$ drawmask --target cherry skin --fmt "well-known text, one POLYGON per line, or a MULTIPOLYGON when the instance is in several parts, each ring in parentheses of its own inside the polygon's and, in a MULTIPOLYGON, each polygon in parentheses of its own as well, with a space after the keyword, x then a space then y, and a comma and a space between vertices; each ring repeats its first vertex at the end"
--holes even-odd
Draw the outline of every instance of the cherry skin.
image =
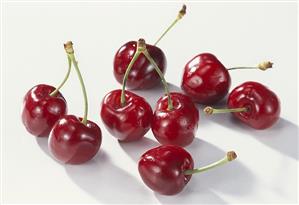
POLYGON ((50 96, 50 93, 56 89, 49 85, 43 84, 39 84, 30 89, 26 94, 24 98, 23 104, 22 115, 22 121, 24 125, 28 132, 35 136, 40 137, 47 137, 51 130, 54 125, 59 118, 67 113, 67 105, 66 101, 59 91, 56 96, 50 96))
POLYGON ((255 82, 245 82, 239 86, 234 89, 230 94, 228 98, 228 103, 227 101, 228 108, 240 108, 244 107, 247 108, 247 112, 231 113, 240 120, 251 127, 257 129, 265 129, 271 127, 274 123, 278 121, 280 113, 280 103, 278 98, 276 94, 263 85, 259 83, 255 82))
MULTIPOLYGON (((153 66, 142 53, 138 58, 134 64, 128 77, 126 87, 130 89, 146 89, 151 88, 159 84, 160 84, 160 80, 159 76, 156 72, 153 66)), ((114 75, 116 79, 119 83, 122 83, 126 70, 134 55, 136 51, 137 45, 137 41, 130 41, 120 47, 120 48, 115 55, 114 60, 114 75)), ((156 46, 146 44, 146 47, 149 53, 159 67, 164 74, 166 70, 166 59, 165 55, 161 49, 156 46)))
POLYGON ((185 67, 182 80, 181 85, 182 90, 196 102, 203 104, 213 104, 218 102, 226 96, 230 88, 231 80, 229 73, 222 63, 212 54, 208 53, 203 53, 196 56, 187 63, 185 67))
POLYGON ((147 133, 150 128, 153 112, 150 105, 146 101, 145 99, 129 91, 125 91, 126 104, 123 107, 121 104, 121 90, 115 90, 108 93, 103 99, 100 114, 105 126, 110 133, 120 141, 134 141, 139 139, 143 137, 147 133))
POLYGON ((162 144, 169 144, 181 146, 186 146, 190 144, 193 140, 195 136, 195 133, 198 127, 199 116, 199 112, 190 98, 184 94, 180 93, 171 92, 170 94, 173 105, 173 109, 168 111, 168 99, 166 95, 158 100, 151 125, 152 131, 156 139, 162 144))
POLYGON ((101 130, 96 123, 88 120, 86 126, 80 121, 83 119, 77 117, 73 115, 65 115, 58 120, 54 126, 50 134, 48 147, 50 151, 55 158, 59 161, 63 163, 72 164, 80 164, 90 160, 95 156, 99 149, 101 145, 102 137, 101 130))
POLYGON ((141 156, 138 166, 139 173, 143 181, 148 187, 154 191, 164 195, 173 195, 178 193, 182 191, 185 186, 190 180, 192 175, 185 175, 184 172, 186 170, 192 170, 194 166, 193 160, 190 154, 182 148, 178 146, 170 145, 163 145, 149 150, 141 156))

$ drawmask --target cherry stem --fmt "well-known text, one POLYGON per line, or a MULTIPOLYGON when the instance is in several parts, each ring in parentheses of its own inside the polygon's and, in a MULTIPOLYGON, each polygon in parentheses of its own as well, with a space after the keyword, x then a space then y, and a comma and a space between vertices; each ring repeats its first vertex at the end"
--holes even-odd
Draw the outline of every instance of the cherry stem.
POLYGON ((259 64, 255 67, 235 67, 229 68, 226 70, 230 70, 245 69, 259 69, 263 71, 268 70, 266 69, 272 68, 273 64, 273 63, 269 61, 264 61, 266 62, 263 62, 259 64))
POLYGON ((181 18, 182 20, 182 18, 186 13, 186 5, 183 5, 176 18, 170 25, 163 33, 158 39, 155 43, 154 45, 157 45, 159 42, 168 32, 181 18))
POLYGON ((164 74, 163 74, 158 66, 147 50, 146 47, 144 51, 141 52, 144 54, 144 55, 150 62, 154 67, 160 78, 162 82, 164 87, 165 93, 167 95, 168 99, 168 110, 172 110, 173 108, 173 103, 171 99, 171 94, 170 96, 169 88, 167 82, 164 77, 164 74))
POLYGON ((70 41, 68 41, 64 46, 69 59, 70 59, 74 66, 76 70, 78 78, 79 78, 80 84, 83 92, 84 98, 84 114, 83 118, 81 122, 85 125, 87 125, 88 106, 88 102, 86 90, 82 76, 80 70, 78 66, 78 63, 75 57, 73 47, 73 43, 70 41))
POLYGON ((136 51, 126 70, 123 80, 122 86, 121 99, 121 104, 123 107, 126 103, 125 94, 125 90, 126 84, 129 74, 131 70, 131 69, 138 58, 139 56, 145 48, 145 41, 143 39, 139 39, 137 43, 137 46, 136 51))
POLYGON ((53 91, 49 94, 52 98, 53 97, 57 95, 59 91, 63 86, 69 77, 71 69, 71 59, 68 57, 67 56, 68 60, 68 70, 63 80, 59 86, 53 91))
POLYGON ((208 115, 216 114, 221 113, 225 113, 240 112, 247 112, 248 110, 249 109, 245 107, 239 108, 234 108, 228 109, 230 108, 216 109, 209 106, 207 107, 205 107, 203 111, 208 115))
POLYGON ((220 166, 236 159, 237 157, 236 153, 233 151, 229 151, 231 152, 227 152, 226 156, 222 159, 220 160, 203 167, 195 169, 185 170, 184 173, 186 175, 191 175, 197 173, 203 172, 214 168, 220 166))

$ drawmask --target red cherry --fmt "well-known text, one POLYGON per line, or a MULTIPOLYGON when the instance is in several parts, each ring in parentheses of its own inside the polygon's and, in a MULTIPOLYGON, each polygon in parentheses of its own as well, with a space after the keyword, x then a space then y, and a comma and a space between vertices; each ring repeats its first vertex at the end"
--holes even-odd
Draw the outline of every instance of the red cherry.
POLYGON ((263 85, 259 83, 255 82, 245 82, 239 86, 234 89, 230 94, 227 101, 228 109, 216 109, 211 107, 207 107, 203 110, 206 114, 227 113, 231 112, 232 114, 244 123, 255 129, 265 129, 270 127, 278 121, 280 113, 280 103, 278 98, 276 94, 263 85))
POLYGON ((22 115, 22 119, 23 123, 27 130, 29 132, 33 135, 39 137, 47 137, 49 134, 53 126, 59 118, 67 113, 67 106, 66 101, 60 92, 59 92, 54 96, 49 95, 56 89, 49 85, 41 84, 35 86, 28 91, 24 98, 23 105, 22 115))
POLYGON ((165 195, 173 195, 181 192, 188 182, 190 181, 192 174, 203 172, 231 161, 237 158, 236 153, 232 151, 227 153, 225 157, 218 161, 204 167, 198 169, 194 169, 194 164, 193 160, 191 156, 186 150, 181 147, 173 145, 163 145, 149 150, 142 155, 139 161, 138 166, 139 173, 144 183, 151 189, 155 192, 165 195))
POLYGON ((178 146, 168 145, 164 145, 152 149, 148 151, 142 155, 139 162, 138 167, 139 172, 142 179, 145 184, 154 191, 166 195, 173 195, 178 193, 182 191, 185 186, 190 180, 192 175, 185 175, 184 172, 186 170, 192 170, 194 166, 193 160, 190 154, 182 148, 178 146))
POLYGON ((187 96, 181 93, 170 93, 171 99, 173 104, 173 108, 169 110, 168 107, 168 98, 166 95, 158 100, 154 114, 151 126, 154 135, 158 141, 162 144, 169 144, 182 146, 186 146, 190 144, 193 140, 198 126, 199 117, 199 113, 197 109, 191 99, 187 96))
POLYGON ((115 90, 110 92, 104 97, 101 108, 100 114, 105 126, 110 133, 120 141, 134 141, 139 139, 143 137, 147 133, 150 128, 151 119, 152 119, 153 112, 150 106, 145 99, 129 91, 124 91, 125 95, 126 103, 123 105, 121 105, 121 94, 122 90, 115 90))
POLYGON ((278 98, 276 94, 263 85, 259 83, 255 82, 245 82, 239 86, 234 89, 230 94, 228 98, 228 108, 245 108, 248 110, 245 112, 236 112, 232 114, 246 124, 256 129, 265 129, 270 127, 278 121, 280 114, 280 103, 278 98))
MULTIPOLYGON (((127 83, 126 87, 132 89, 145 89, 153 87, 161 82, 158 74, 156 72, 153 65, 149 62, 143 54, 140 55, 134 64, 128 77, 127 83)), ((114 58, 114 75, 118 82, 122 83, 126 70, 134 55, 136 53, 137 43, 136 41, 130 41, 123 45, 117 52, 114 58)), ((146 44, 147 50, 158 65, 161 70, 164 74, 166 70, 166 59, 165 55, 161 49, 157 47, 152 45, 146 44)))
POLYGON ((204 53, 196 56, 187 63, 184 70, 183 78, 181 83, 181 87, 187 95, 189 95, 195 101, 201 104, 213 104, 219 101, 224 98, 227 94, 231 83, 231 79, 229 74, 227 70, 223 65, 213 54, 208 53, 204 53))
POLYGON ((59 161, 64 163, 73 164, 80 164, 85 162, 91 159, 95 156, 99 149, 101 144, 102 137, 101 131, 97 124, 93 122, 88 120, 85 126, 81 121, 81 117, 80 119, 73 115, 66 115, 61 117, 54 126, 50 134, 49 141, 49 149, 53 156, 59 161))

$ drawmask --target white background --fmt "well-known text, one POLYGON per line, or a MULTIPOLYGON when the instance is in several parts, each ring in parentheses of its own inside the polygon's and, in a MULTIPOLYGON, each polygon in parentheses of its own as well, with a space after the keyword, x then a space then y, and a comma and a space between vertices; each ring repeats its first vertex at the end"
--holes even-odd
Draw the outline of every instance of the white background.
MULTIPOLYGON (((100 104, 103 96, 111 90, 121 88, 112 75, 112 65, 114 54, 120 46, 130 40, 135 40, 142 37, 152 44, 176 15, 182 3, 13 3, 4 3, 3 14, 3 43, 2 98, 3 108, 2 112, 3 192, 3 202, 26 203, 153 203, 161 204, 174 203, 221 203, 294 203, 297 199, 297 163, 298 159, 297 86, 297 12, 295 3, 187 3, 187 15, 159 44, 167 56, 168 64, 166 76, 172 90, 179 90, 183 68, 187 61, 201 52, 213 52, 226 67, 245 65, 252 66, 264 60, 274 61, 274 68, 265 72, 255 70, 231 71, 232 88, 247 80, 262 82, 275 92, 280 98, 282 107, 281 120, 273 127, 264 131, 256 131, 239 123, 229 115, 222 115, 207 117, 201 114, 197 137, 191 145, 185 148, 193 155, 196 167, 205 165, 223 157, 228 150, 235 150, 239 157, 236 161, 211 171, 193 176, 183 192, 175 196, 163 196, 155 194, 144 185, 139 176, 137 169, 138 158, 145 151, 158 145, 150 131, 145 138, 135 143, 119 143, 105 129, 99 117, 100 104), (67 64, 63 44, 66 40, 72 40, 87 89, 90 109, 89 118, 99 124, 103 133, 103 141, 101 149, 97 156, 89 162, 80 166, 62 165, 50 158, 47 148, 47 139, 36 139, 28 133, 22 125, 20 116, 23 96, 33 86, 40 83, 58 85, 66 72, 67 64)), ((79 115, 83 114, 83 100, 78 80, 73 71, 68 82, 61 91, 68 102, 69 113, 79 115)), ((150 90, 137 92, 148 100, 154 107, 156 100, 163 94, 162 87, 150 90)), ((202 106, 197 107, 202 110, 202 106)))

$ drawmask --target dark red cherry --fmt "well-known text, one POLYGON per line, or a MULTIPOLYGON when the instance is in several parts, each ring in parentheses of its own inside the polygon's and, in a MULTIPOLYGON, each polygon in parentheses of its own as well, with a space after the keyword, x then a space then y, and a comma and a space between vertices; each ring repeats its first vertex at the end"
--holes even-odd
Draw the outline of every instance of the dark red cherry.
POLYGON ((213 104, 219 101, 224 98, 227 94, 229 90, 231 82, 230 76, 227 70, 223 65, 213 54, 208 53, 204 53, 198 55, 193 58, 186 64, 181 84, 183 91, 195 101, 201 104, 213 104))
POLYGON ((185 175, 184 172, 186 170, 192 170, 194 166, 193 160, 190 154, 182 148, 178 146, 168 145, 164 145, 152 149, 148 151, 142 155, 138 164, 138 169, 141 177, 144 183, 150 188, 154 191, 164 195, 173 195, 178 193, 182 191, 185 186, 190 180, 192 175, 185 175))
POLYGON ((255 82, 245 82, 234 89, 230 94, 228 98, 228 102, 227 104, 229 109, 236 108, 246 108, 247 110, 243 112, 234 112, 233 115, 246 124, 256 129, 265 129, 270 127, 278 121, 280 114, 280 103, 278 98, 276 94, 270 90, 265 86, 259 83, 255 82))
MULTIPOLYGON (((140 55, 134 64, 129 74, 127 82, 126 87, 130 89, 146 89, 151 88, 159 84, 160 84, 160 80, 159 76, 156 72, 154 67, 142 53, 140 55)), ((114 60, 114 75, 118 82, 122 83, 126 70, 134 55, 136 51, 137 45, 137 41, 130 41, 120 47, 120 48, 115 55, 114 60)), ((149 53, 159 67, 163 74, 166 70, 166 58, 162 50, 156 46, 146 44, 146 47, 149 53)))
POLYGON ((168 98, 166 95, 158 100, 154 114, 151 126, 154 135, 157 140, 162 144, 169 144, 181 146, 186 146, 190 144, 193 140, 195 136, 196 131, 198 127, 199 116, 199 112, 190 98, 182 93, 178 93, 172 92, 170 94, 173 105, 173 109, 169 110, 168 107, 168 98))
POLYGON ((40 137, 47 137, 49 134, 53 126, 59 118, 67 113, 67 105, 66 101, 59 91, 55 96, 50 96, 50 93, 56 89, 49 85, 43 84, 39 84, 30 89, 26 94, 23 101, 22 117, 22 121, 28 132, 35 136, 40 137))
POLYGON ((66 115, 61 117, 54 126, 50 134, 49 141, 49 149, 52 155, 59 161, 63 163, 72 164, 80 164, 90 160, 95 156, 99 149, 101 145, 102 137, 101 130, 96 123, 88 120, 86 126, 80 121, 83 119, 77 117, 73 115, 66 115))
POLYGON ((104 98, 102 102, 100 115, 105 126, 110 133, 120 141, 132 141, 137 140, 143 137, 147 133, 150 128, 153 112, 150 106, 145 99, 129 91, 125 90, 125 97, 126 101, 125 105, 121 105, 121 94, 122 90, 115 90, 108 93, 104 98))

